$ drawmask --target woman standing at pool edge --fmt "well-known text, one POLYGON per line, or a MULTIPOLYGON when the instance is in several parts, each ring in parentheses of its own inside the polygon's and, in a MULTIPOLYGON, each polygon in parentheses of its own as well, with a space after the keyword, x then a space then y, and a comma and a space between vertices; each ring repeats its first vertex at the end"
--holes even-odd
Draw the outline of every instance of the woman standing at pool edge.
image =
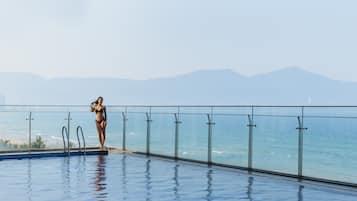
POLYGON ((95 112, 96 114, 96 126, 98 134, 100 145, 101 143, 101 149, 105 148, 104 147, 105 140, 106 134, 107 117, 106 108, 102 103, 103 103, 103 96, 102 98, 101 96, 97 98, 97 100, 91 103, 91 112, 95 112))

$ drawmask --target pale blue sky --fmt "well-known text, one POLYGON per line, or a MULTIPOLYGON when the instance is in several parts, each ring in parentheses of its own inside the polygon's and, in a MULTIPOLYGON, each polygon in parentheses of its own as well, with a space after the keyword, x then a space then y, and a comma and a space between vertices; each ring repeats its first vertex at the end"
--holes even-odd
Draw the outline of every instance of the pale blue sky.
POLYGON ((140 79, 167 76, 205 69, 222 69, 230 68, 245 75, 267 72, 290 66, 296 66, 337 79, 357 81, 357 4, 356 0, 220 0, 50 0, 0 0, 0 71, 31 72, 48 77, 67 76, 109 76, 140 79))

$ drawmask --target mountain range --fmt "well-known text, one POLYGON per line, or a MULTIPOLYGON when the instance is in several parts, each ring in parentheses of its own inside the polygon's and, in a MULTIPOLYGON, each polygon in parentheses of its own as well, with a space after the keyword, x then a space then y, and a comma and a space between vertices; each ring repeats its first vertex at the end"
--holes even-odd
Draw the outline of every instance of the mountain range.
POLYGON ((97 77, 85 78, 60 78, 48 79, 28 73, 0 73, 0 104, 72 104, 87 105, 98 96, 103 96, 106 104, 123 105, 216 105, 250 105, 254 104, 261 105, 357 105, 357 95, 352 92, 357 91, 357 82, 349 82, 330 79, 321 75, 309 72, 300 68, 292 67, 264 74, 260 74, 253 76, 244 76, 229 69, 221 70, 198 71, 186 74, 171 77, 143 80, 135 80, 116 78, 97 77))

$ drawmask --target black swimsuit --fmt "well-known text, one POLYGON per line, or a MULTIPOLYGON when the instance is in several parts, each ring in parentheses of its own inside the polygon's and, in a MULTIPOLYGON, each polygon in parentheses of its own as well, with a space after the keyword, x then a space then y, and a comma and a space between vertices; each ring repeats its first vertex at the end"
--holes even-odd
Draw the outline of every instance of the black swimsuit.
MULTIPOLYGON (((97 120, 95 120, 96 122, 100 124, 102 121, 105 121, 105 118, 103 118, 103 119, 99 121, 97 120)), ((104 111, 103 110, 103 108, 99 110, 95 109, 95 111, 96 113, 104 111)))
POLYGON ((96 113, 101 112, 102 112, 103 109, 99 110, 95 110, 96 113))

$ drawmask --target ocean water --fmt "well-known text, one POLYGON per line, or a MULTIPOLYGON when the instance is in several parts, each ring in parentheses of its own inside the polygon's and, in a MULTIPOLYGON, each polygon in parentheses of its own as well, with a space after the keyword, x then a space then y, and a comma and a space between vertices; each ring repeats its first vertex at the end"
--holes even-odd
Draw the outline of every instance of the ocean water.
MULTIPOLYGON (((307 129, 304 133, 303 156, 303 175, 347 182, 357 183, 357 114, 357 108, 331 107, 306 107, 304 111, 304 125, 307 129)), ((203 107, 186 107, 180 108, 179 141, 179 157, 207 161, 208 125, 208 119, 207 114, 213 114, 212 141, 212 160, 216 162, 247 167, 248 159, 248 115, 252 114, 251 107, 221 107, 217 108, 203 107)), ((298 160, 298 116, 302 116, 302 109, 298 107, 256 107, 254 111, 253 145, 253 168, 297 174, 298 160)), ((176 107, 157 107, 153 108, 137 107, 123 109, 108 109, 107 146, 122 148, 123 128, 122 112, 127 111, 126 134, 126 149, 146 152, 147 118, 146 114, 151 112, 151 136, 150 140, 151 152, 170 156, 174 156, 175 132, 175 113, 179 112, 176 107)), ((36 136, 41 136, 49 148, 63 148, 61 132, 61 127, 67 125, 67 112, 57 111, 34 111, 32 115, 32 140, 36 140, 36 136)), ((28 143, 28 112, 15 111, 0 112, 0 138, 9 140, 14 143, 28 143)), ((94 114, 87 111, 71 111, 70 137, 73 144, 77 147, 76 129, 79 125, 83 127, 87 146, 98 146, 98 139, 94 119, 94 114)), ((0 147, 3 151, 10 148, 0 147)))

